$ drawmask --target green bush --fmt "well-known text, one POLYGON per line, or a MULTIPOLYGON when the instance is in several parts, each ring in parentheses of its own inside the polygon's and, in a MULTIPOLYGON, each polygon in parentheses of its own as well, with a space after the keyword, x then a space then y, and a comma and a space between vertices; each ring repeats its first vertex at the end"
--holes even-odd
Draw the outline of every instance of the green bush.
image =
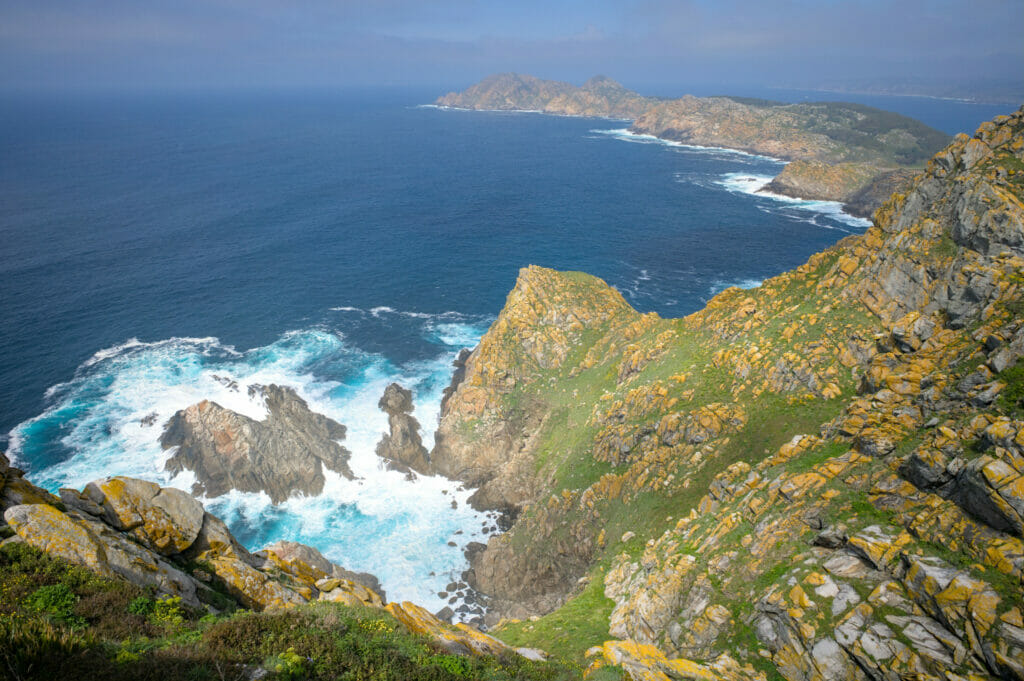
POLYGON ((76 628, 80 628, 86 625, 84 618, 74 614, 74 608, 80 598, 64 583, 59 583, 39 587, 26 598, 25 605, 30 610, 48 615, 55 620, 76 628))
POLYGON ((127 609, 129 613, 146 617, 154 611, 154 601, 147 597, 141 596, 132 600, 129 604, 127 609))
POLYGON ((1024 362, 1019 361, 1013 366, 1006 369, 997 377, 1006 384, 998 399, 998 403, 1006 412, 1015 417, 1024 416, 1024 362))
POLYGON ((181 604, 181 596, 169 596, 161 598, 152 603, 152 609, 148 616, 149 621, 157 626, 172 630, 176 630, 182 626, 185 620, 185 612, 181 604))
POLYGON ((468 676, 471 671, 471 666, 468 660, 464 657, 453 655, 436 655, 429 658, 429 663, 438 667, 450 674, 457 677, 464 678, 468 676))
POLYGON ((279 678, 289 681, 295 681, 306 678, 307 670, 306 671, 307 659, 296 653, 294 648, 290 647, 284 653, 280 653, 273 661, 269 667, 279 678))
POLYGON ((72 630, 43 618, 0 617, 0 673, 11 673, 15 679, 45 678, 44 675, 33 676, 33 670, 38 670, 42 667, 57 665, 70 669, 95 642, 87 632, 72 630))

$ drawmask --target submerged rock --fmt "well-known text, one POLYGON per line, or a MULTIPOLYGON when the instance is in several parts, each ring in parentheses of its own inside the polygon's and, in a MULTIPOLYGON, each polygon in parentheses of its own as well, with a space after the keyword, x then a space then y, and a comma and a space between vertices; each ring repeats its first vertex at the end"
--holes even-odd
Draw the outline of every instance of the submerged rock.
POLYGON ((350 453, 336 441, 345 438, 345 426, 310 410, 306 402, 291 389, 271 385, 254 387, 264 398, 269 414, 264 421, 256 421, 206 400, 177 412, 167 423, 160 441, 163 448, 178 447, 166 465, 167 470, 176 474, 186 469, 195 473, 197 479, 192 493, 219 496, 231 490, 267 493, 276 505, 295 493, 317 495, 322 491, 325 481, 323 467, 352 479, 353 475, 347 463, 350 453))
POLYGON ((387 414, 390 432, 381 439, 376 448, 377 455, 386 460, 391 468, 407 472, 411 470, 425 474, 430 474, 430 463, 427 450, 423 445, 419 432, 420 424, 410 413, 414 408, 411 392, 396 383, 391 383, 386 389, 378 404, 379 408, 387 414))

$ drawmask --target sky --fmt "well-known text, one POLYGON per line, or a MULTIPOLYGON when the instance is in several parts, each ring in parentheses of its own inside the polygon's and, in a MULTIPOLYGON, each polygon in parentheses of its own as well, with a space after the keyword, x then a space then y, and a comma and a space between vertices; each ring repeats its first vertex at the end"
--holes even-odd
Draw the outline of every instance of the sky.
POLYGON ((991 83, 1024 84, 1024 0, 512 0, 0 0, 0 90, 331 88, 382 85, 461 89, 493 72, 514 71, 578 83, 595 74, 605 74, 647 94, 678 94, 679 86, 697 84, 826 87, 834 85, 908 82, 986 86, 991 83))

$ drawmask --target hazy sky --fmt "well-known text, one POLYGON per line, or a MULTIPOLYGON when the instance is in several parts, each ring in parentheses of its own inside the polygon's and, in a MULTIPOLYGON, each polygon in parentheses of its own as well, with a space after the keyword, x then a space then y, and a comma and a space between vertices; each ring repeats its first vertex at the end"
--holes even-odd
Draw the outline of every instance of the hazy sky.
POLYGON ((792 0, 752 2, 737 0, 111 0, 0 0, 0 88, 178 88, 408 84, 461 88, 494 71, 516 71, 577 82, 601 72, 637 89, 671 94, 678 85, 701 83, 814 85, 849 79, 983 80, 1024 81, 1024 0, 792 0))

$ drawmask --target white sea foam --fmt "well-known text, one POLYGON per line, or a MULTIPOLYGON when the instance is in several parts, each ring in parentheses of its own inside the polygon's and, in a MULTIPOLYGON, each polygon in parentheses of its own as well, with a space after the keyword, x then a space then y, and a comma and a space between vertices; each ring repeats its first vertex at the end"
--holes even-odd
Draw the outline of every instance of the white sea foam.
MULTIPOLYGON (((213 338, 177 339, 148 343, 135 339, 97 353, 78 369, 74 378, 52 392, 53 403, 44 413, 17 426, 9 437, 13 458, 33 464, 32 480, 48 488, 77 487, 104 475, 130 475, 189 490, 196 479, 188 470, 172 478, 163 466, 173 450, 162 451, 158 441, 164 423, 177 411, 205 398, 257 420, 267 417, 262 398, 249 396, 249 386, 274 383, 295 389, 311 408, 348 426, 343 445, 352 452, 350 462, 356 481, 329 472, 323 493, 314 497, 296 496, 275 507, 266 495, 236 492, 203 501, 210 510, 222 516, 250 550, 283 538, 311 544, 349 569, 377 574, 391 598, 413 600, 435 611, 446 605, 437 595, 467 567, 463 552, 469 541, 486 541, 485 527, 495 526, 494 514, 478 513, 466 503, 471 492, 446 479, 422 476, 412 482, 399 472, 385 470, 374 448, 387 429, 387 417, 376 405, 387 384, 394 380, 411 389, 425 445, 431 448, 443 389, 449 382, 453 358, 462 347, 475 345, 484 328, 454 313, 422 317, 422 336, 443 349, 435 359, 396 365, 382 356, 351 347, 340 333, 315 328, 288 332, 272 344, 240 353, 213 338), (63 460, 46 466, 38 450, 60 446, 68 454, 63 460), (49 441, 59 429, 59 442, 49 441)), ((380 315, 401 313, 383 306, 375 308, 380 315)))
MULTIPOLYGON (((715 183, 729 191, 767 199, 787 207, 820 215, 847 226, 864 229, 872 225, 870 220, 850 215, 843 211, 843 206, 840 202, 834 201, 810 200, 791 197, 761 190, 772 181, 773 177, 746 173, 726 173, 715 183)), ((835 226, 820 222, 812 217, 806 217, 804 221, 824 228, 835 229, 835 226)), ((850 231, 842 229, 839 231, 850 231)))
POLYGON ((746 278, 733 281, 715 280, 709 290, 709 294, 713 296, 728 288, 735 287, 743 289, 751 289, 756 288, 762 285, 763 280, 759 279, 746 278))
POLYGON ((645 133, 635 133, 626 128, 618 128, 614 129, 596 129, 590 130, 591 133, 610 136, 623 141, 645 144, 656 144, 679 149, 704 153, 726 154, 763 160, 781 162, 779 158, 723 147, 718 147, 687 144, 672 140, 669 140, 645 133))

